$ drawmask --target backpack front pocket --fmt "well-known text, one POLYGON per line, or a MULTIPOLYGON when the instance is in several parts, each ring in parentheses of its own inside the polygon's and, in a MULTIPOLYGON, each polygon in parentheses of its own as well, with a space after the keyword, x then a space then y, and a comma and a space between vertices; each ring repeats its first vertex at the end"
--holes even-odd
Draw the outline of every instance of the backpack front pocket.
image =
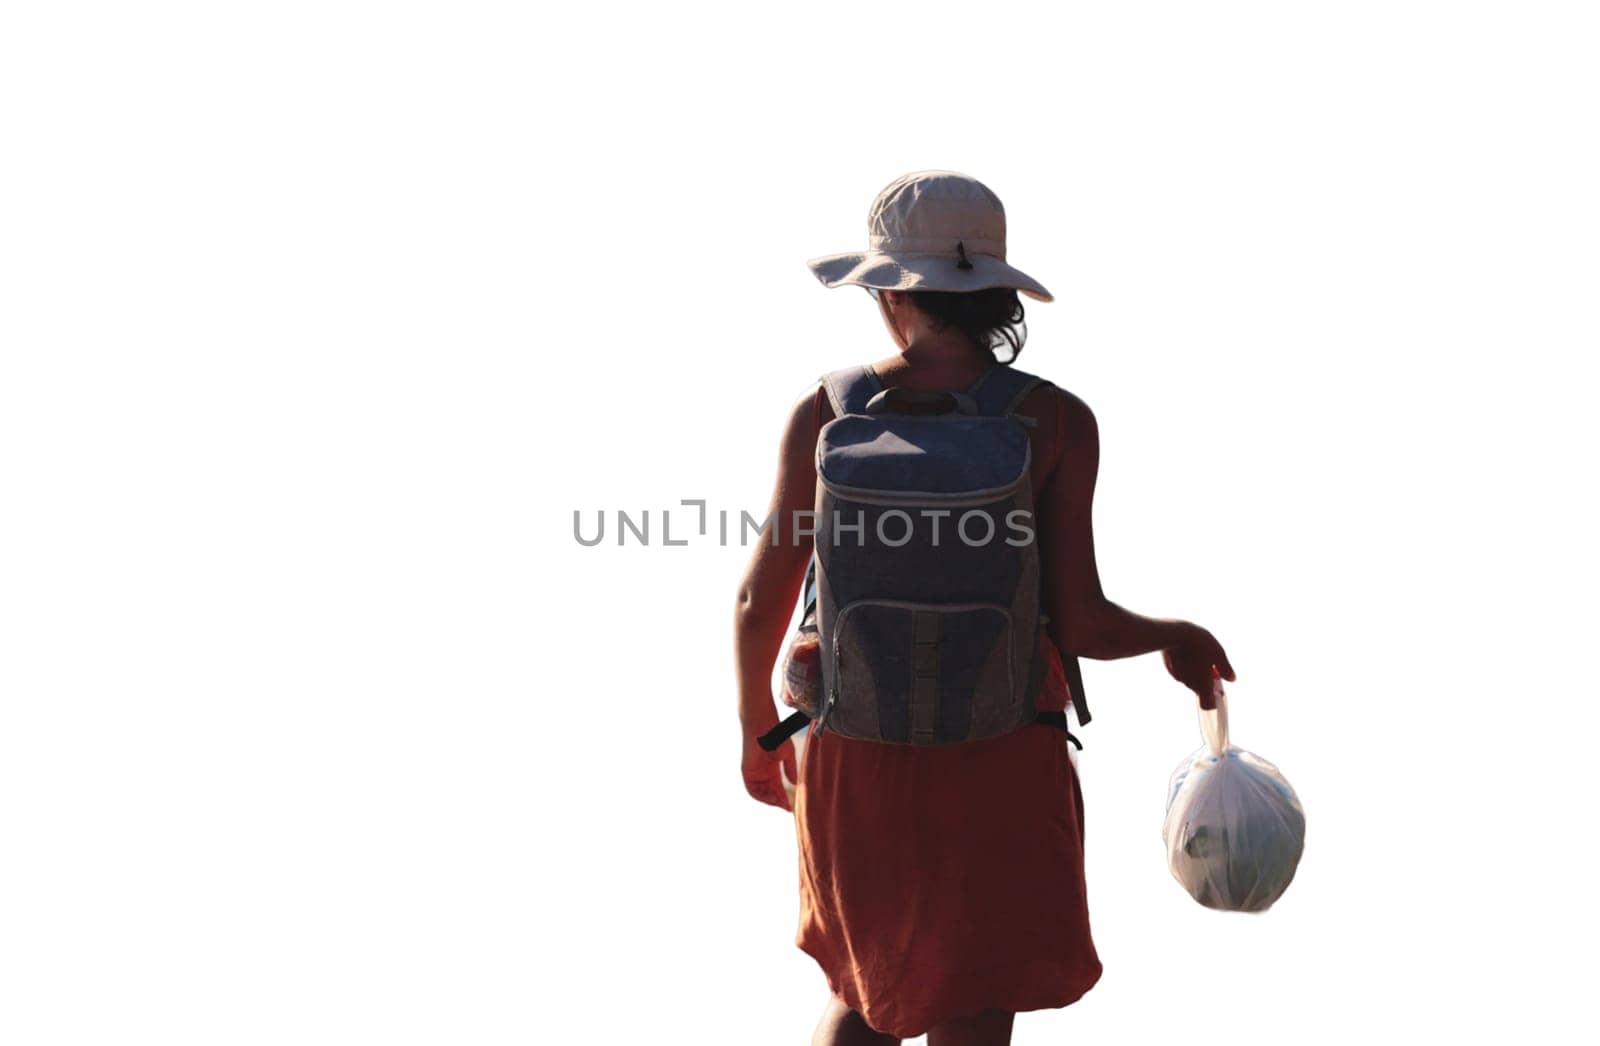
POLYGON ((981 603, 944 604, 862 599, 841 608, 834 623, 827 727, 847 736, 921 745, 952 743, 1002 732, 1018 717, 1022 700, 1013 671, 1015 638, 1011 612, 1005 605, 981 603))

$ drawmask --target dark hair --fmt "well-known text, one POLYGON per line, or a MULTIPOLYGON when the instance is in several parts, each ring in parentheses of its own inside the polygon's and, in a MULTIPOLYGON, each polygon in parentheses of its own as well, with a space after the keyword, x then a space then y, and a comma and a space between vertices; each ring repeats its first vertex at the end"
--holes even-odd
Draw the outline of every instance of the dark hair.
POLYGON ((1011 364, 1021 352, 1026 338, 1023 307, 1016 290, 1009 288, 989 288, 970 292, 910 291, 912 301, 941 328, 954 328, 967 335, 978 350, 992 354, 997 362, 1011 364), (1003 348, 1009 353, 1003 357, 999 353, 1003 348))

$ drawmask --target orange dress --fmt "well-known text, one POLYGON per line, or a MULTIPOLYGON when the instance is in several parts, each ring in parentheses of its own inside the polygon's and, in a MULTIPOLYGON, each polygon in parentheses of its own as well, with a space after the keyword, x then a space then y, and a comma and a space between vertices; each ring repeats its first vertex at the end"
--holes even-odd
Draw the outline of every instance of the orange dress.
MULTIPOLYGON (((1049 725, 1033 724, 998 738, 930 748, 862 741, 827 732, 805 740, 794 803, 800 856, 801 916, 797 944, 820 964, 832 992, 881 1032, 911 1039, 943 1021, 993 1008, 1019 1011, 1068 1006, 1095 984, 1102 971, 1089 928, 1083 860, 1083 803, 1064 734, 1049 725)), ((1038 700, 1041 709, 1065 709, 1070 691, 1055 646, 1043 639, 1049 674, 1038 700)))

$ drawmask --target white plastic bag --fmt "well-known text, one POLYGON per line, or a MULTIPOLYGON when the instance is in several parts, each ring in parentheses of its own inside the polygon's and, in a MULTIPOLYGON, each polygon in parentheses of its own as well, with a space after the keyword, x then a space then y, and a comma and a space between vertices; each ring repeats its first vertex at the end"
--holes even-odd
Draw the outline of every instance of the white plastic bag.
POLYGON ((1169 782, 1167 812, 1163 830, 1171 873, 1203 906, 1229 911, 1265 911, 1289 888, 1304 848, 1305 814, 1292 787, 1272 763, 1229 744, 1226 700, 1218 680, 1216 710, 1199 712, 1205 745, 1177 767, 1169 782))

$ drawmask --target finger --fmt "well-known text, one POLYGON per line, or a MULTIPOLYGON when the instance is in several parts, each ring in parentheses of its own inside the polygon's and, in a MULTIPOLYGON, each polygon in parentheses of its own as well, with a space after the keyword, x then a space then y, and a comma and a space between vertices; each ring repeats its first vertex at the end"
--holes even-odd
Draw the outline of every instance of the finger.
POLYGON ((786 808, 785 804, 781 797, 782 793, 781 787, 777 789, 777 794, 774 794, 773 788, 770 782, 760 782, 752 781, 747 783, 747 790, 751 796, 762 803, 786 808))
POLYGON ((1221 678, 1228 682, 1234 682, 1236 678, 1235 672, 1225 653, 1219 646, 1218 653, 1218 662, 1215 667, 1219 670, 1221 678))
POLYGON ((780 767, 775 752, 773 761, 765 766, 759 777, 747 780, 752 794, 762 802, 785 809, 790 809, 780 771, 780 767))

